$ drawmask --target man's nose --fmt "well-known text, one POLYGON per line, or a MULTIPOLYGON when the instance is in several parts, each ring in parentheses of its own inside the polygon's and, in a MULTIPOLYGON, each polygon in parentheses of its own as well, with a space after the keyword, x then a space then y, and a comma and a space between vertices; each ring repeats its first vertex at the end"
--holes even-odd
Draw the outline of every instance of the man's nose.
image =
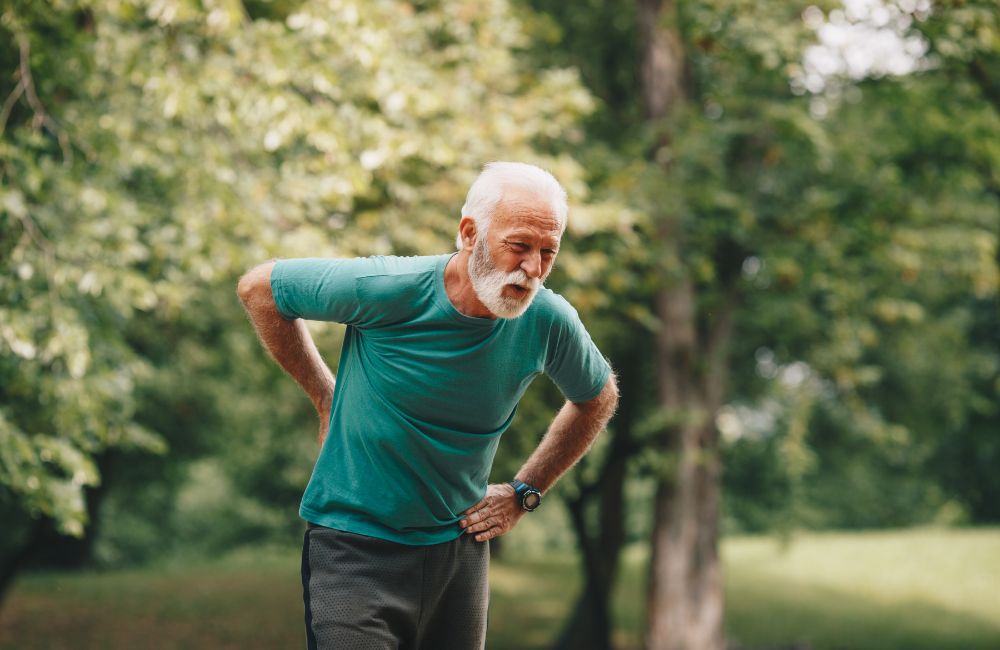
POLYGON ((531 251, 522 258, 521 269, 531 278, 540 278, 542 274, 542 262, 540 252, 536 251, 531 251))

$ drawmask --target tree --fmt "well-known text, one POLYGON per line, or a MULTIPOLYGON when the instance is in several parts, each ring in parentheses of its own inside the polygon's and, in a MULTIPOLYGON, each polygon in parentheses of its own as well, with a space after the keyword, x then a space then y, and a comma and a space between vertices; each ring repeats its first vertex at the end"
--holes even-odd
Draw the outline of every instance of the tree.
MULTIPOLYGON (((1000 21, 994 4, 988 1, 968 2, 937 2, 927 20, 914 24, 913 29, 927 40, 929 57, 938 62, 933 73, 944 82, 940 90, 952 106, 960 101, 965 110, 954 120, 962 142, 948 147, 953 156, 957 153, 974 181, 968 184, 968 194, 977 193, 983 199, 977 212, 969 212, 966 220, 975 238, 969 248, 978 252, 978 261, 992 249, 996 267, 992 274, 977 263, 975 299, 966 302, 965 335, 971 346, 969 367, 979 369, 968 383, 968 420, 935 454, 935 464, 946 485, 968 509, 973 521, 1000 521, 1000 482, 992 469, 1000 459, 1000 449, 993 434, 1000 425, 1000 362, 997 352, 1000 348, 1000 247, 1000 208, 1000 180, 996 171, 1000 165, 1000 153, 994 145, 1000 106, 1000 21), (985 234, 990 214, 995 218, 992 238, 985 234)), ((955 138, 954 134, 940 134, 945 141, 955 138)))
MULTIPOLYGON (((734 334, 762 346, 745 315, 778 315, 768 329, 783 359, 802 359, 830 381, 844 423, 872 441, 896 440, 895 467, 920 472, 920 448, 932 439, 947 440, 929 421, 892 408, 892 397, 908 394, 892 375, 899 364, 914 369, 917 355, 864 334, 904 324, 893 316, 921 304, 929 310, 940 304, 934 278, 909 282, 900 259, 947 259, 949 246, 972 244, 981 234, 979 219, 967 220, 965 215, 995 213, 996 205, 942 177, 966 174, 977 166, 974 157, 952 158, 953 143, 934 139, 933 116, 941 115, 945 124, 968 124, 961 139, 972 144, 989 130, 980 128, 981 110, 967 113, 961 98, 940 96, 934 73, 867 84, 862 102, 839 106, 833 94, 798 103, 775 73, 799 59, 803 35, 779 26, 784 10, 793 19, 801 8, 792 3, 773 12, 754 11, 753 19, 773 41, 756 49, 734 14, 728 34, 752 52, 749 78, 734 74, 724 55, 713 50, 714 38, 689 5, 656 5, 661 14, 646 14, 655 32, 646 37, 648 70, 665 61, 657 78, 665 81, 663 94, 646 99, 650 116, 662 116, 671 108, 685 128, 668 131, 665 175, 685 180, 678 213, 659 216, 667 260, 684 260, 667 278, 660 296, 662 402, 681 422, 665 429, 674 460, 659 487, 653 558, 648 642, 651 647, 721 647, 721 593, 716 554, 719 466, 716 424, 719 408, 734 396, 725 388, 730 372, 726 351, 734 334), (715 192, 733 191, 753 217, 750 229, 712 216, 722 201, 699 199, 698 180, 684 169, 694 162, 685 149, 692 122, 684 113, 683 101, 699 104, 721 95, 723 113, 732 113, 732 100, 755 95, 755 107, 744 105, 741 112, 757 124, 718 166, 725 181, 715 192), (769 291, 753 291, 746 268, 726 278, 726 256, 742 266, 750 258, 771 263, 769 291), (713 276, 698 273, 698 253, 711 255, 714 246, 713 276), (978 205, 983 212, 947 212, 957 204, 978 205), (740 79, 736 93, 726 94, 726 79, 740 79), (697 214, 698 224, 684 221, 685 209, 697 214), (828 102, 831 109, 827 118, 816 111, 828 102), (900 444, 908 448, 900 460, 900 444)), ((981 257, 964 269, 947 269, 953 298, 985 280, 981 257)), ((913 337, 939 341, 943 332, 918 331, 919 317, 906 328, 913 337)), ((800 426, 820 428, 821 409, 807 410, 800 426)), ((928 401, 929 411, 943 416, 951 407, 928 401)), ((718 6, 721 22, 727 24, 726 5, 718 6)), ((932 376, 905 372, 897 377, 932 376)), ((902 342, 904 334, 885 337, 902 342)))
MULTIPOLYGON (((960 346, 969 289, 992 291, 993 281, 979 254, 931 279, 918 270, 960 257, 954 245, 993 251, 994 238, 982 239, 981 220, 996 212, 967 176, 989 156, 951 156, 951 152, 981 150, 993 118, 946 95, 933 69, 900 79, 832 80, 829 91, 812 94, 801 84, 804 51, 812 42, 816 10, 794 2, 762 6, 739 2, 637 4, 636 14, 608 3, 571 13, 539 1, 565 34, 564 59, 578 66, 604 104, 587 126, 599 142, 578 156, 588 163, 598 193, 614 194, 634 210, 629 226, 640 234, 628 250, 608 252, 614 272, 626 276, 607 315, 638 348, 646 343, 621 321, 643 327, 657 311, 659 408, 642 403, 638 426, 611 430, 631 443, 609 445, 608 459, 646 448, 632 463, 652 469, 659 481, 649 614, 651 647, 718 647, 722 642, 721 588, 717 556, 720 466, 719 415, 738 424, 743 414, 769 407, 771 385, 787 381, 780 416, 766 434, 779 437, 766 451, 790 505, 777 507, 784 525, 865 525, 921 521, 949 508, 940 483, 927 482, 927 450, 968 429, 964 416, 988 404, 991 390, 975 389, 957 401, 961 388, 924 401, 925 410, 902 410, 937 379, 929 369, 950 349, 949 377, 974 377, 978 386, 991 387, 992 363, 981 364, 982 350, 960 346), (588 47, 597 32, 616 36, 623 21, 642 36, 642 65, 627 45, 588 47), (642 112, 617 82, 641 77, 642 112), (918 315, 945 308, 953 318, 937 323, 918 315), (938 167, 932 162, 937 146, 948 152, 938 167), (897 496, 892 501, 864 498, 875 492, 897 496), (935 214, 948 214, 947 226, 932 222, 935 214), (936 355, 922 362, 915 345, 936 355)), ((621 513, 613 497, 591 517, 580 502, 622 493, 615 472, 586 471, 581 486, 569 499, 585 559, 586 586, 563 637, 586 647, 608 647, 606 597, 594 592, 613 579, 621 513)), ((617 372, 645 378, 642 350, 617 372)), ((921 25, 920 16, 905 15, 909 25, 921 25)), ((539 37, 556 43, 543 24, 539 37)))

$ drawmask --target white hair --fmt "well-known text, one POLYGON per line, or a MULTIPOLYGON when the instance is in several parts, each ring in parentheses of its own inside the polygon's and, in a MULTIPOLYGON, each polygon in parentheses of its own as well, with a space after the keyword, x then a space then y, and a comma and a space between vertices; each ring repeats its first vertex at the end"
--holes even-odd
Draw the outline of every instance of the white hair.
MULTIPOLYGON (((470 216, 475 220, 479 238, 486 235, 497 207, 502 199, 507 188, 514 187, 533 193, 541 200, 548 202, 561 230, 565 230, 568 210, 566 192, 555 178, 548 171, 527 163, 497 161, 487 163, 470 188, 462 209, 462 216, 470 216)), ((464 248, 460 232, 456 239, 456 244, 459 249, 464 248)))

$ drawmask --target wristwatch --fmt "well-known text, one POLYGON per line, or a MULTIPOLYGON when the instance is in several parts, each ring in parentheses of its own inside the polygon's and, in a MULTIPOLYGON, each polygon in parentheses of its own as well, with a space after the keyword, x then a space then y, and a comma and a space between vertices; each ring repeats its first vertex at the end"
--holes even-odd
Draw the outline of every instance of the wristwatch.
POLYGON ((515 489, 516 497, 521 508, 526 511, 531 512, 538 508, 541 502, 542 496, 540 490, 519 480, 515 479, 508 483, 515 489))

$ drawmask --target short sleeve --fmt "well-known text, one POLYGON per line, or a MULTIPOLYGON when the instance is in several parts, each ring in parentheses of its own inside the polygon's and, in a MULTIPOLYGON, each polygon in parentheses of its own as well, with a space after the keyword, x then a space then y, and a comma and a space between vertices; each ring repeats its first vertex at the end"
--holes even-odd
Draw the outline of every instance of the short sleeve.
POLYGON ((563 315, 550 342, 546 361, 545 370, 566 398, 575 403, 585 402, 597 396, 605 386, 611 373, 611 367, 592 340, 581 321, 576 311, 566 303, 567 311, 563 315))
POLYGON ((307 258, 290 260, 278 260, 272 269, 270 283, 277 310, 285 317, 291 319, 297 318, 353 324, 360 317, 361 309, 357 293, 357 278, 375 272, 378 261, 372 258, 338 259, 307 258))

